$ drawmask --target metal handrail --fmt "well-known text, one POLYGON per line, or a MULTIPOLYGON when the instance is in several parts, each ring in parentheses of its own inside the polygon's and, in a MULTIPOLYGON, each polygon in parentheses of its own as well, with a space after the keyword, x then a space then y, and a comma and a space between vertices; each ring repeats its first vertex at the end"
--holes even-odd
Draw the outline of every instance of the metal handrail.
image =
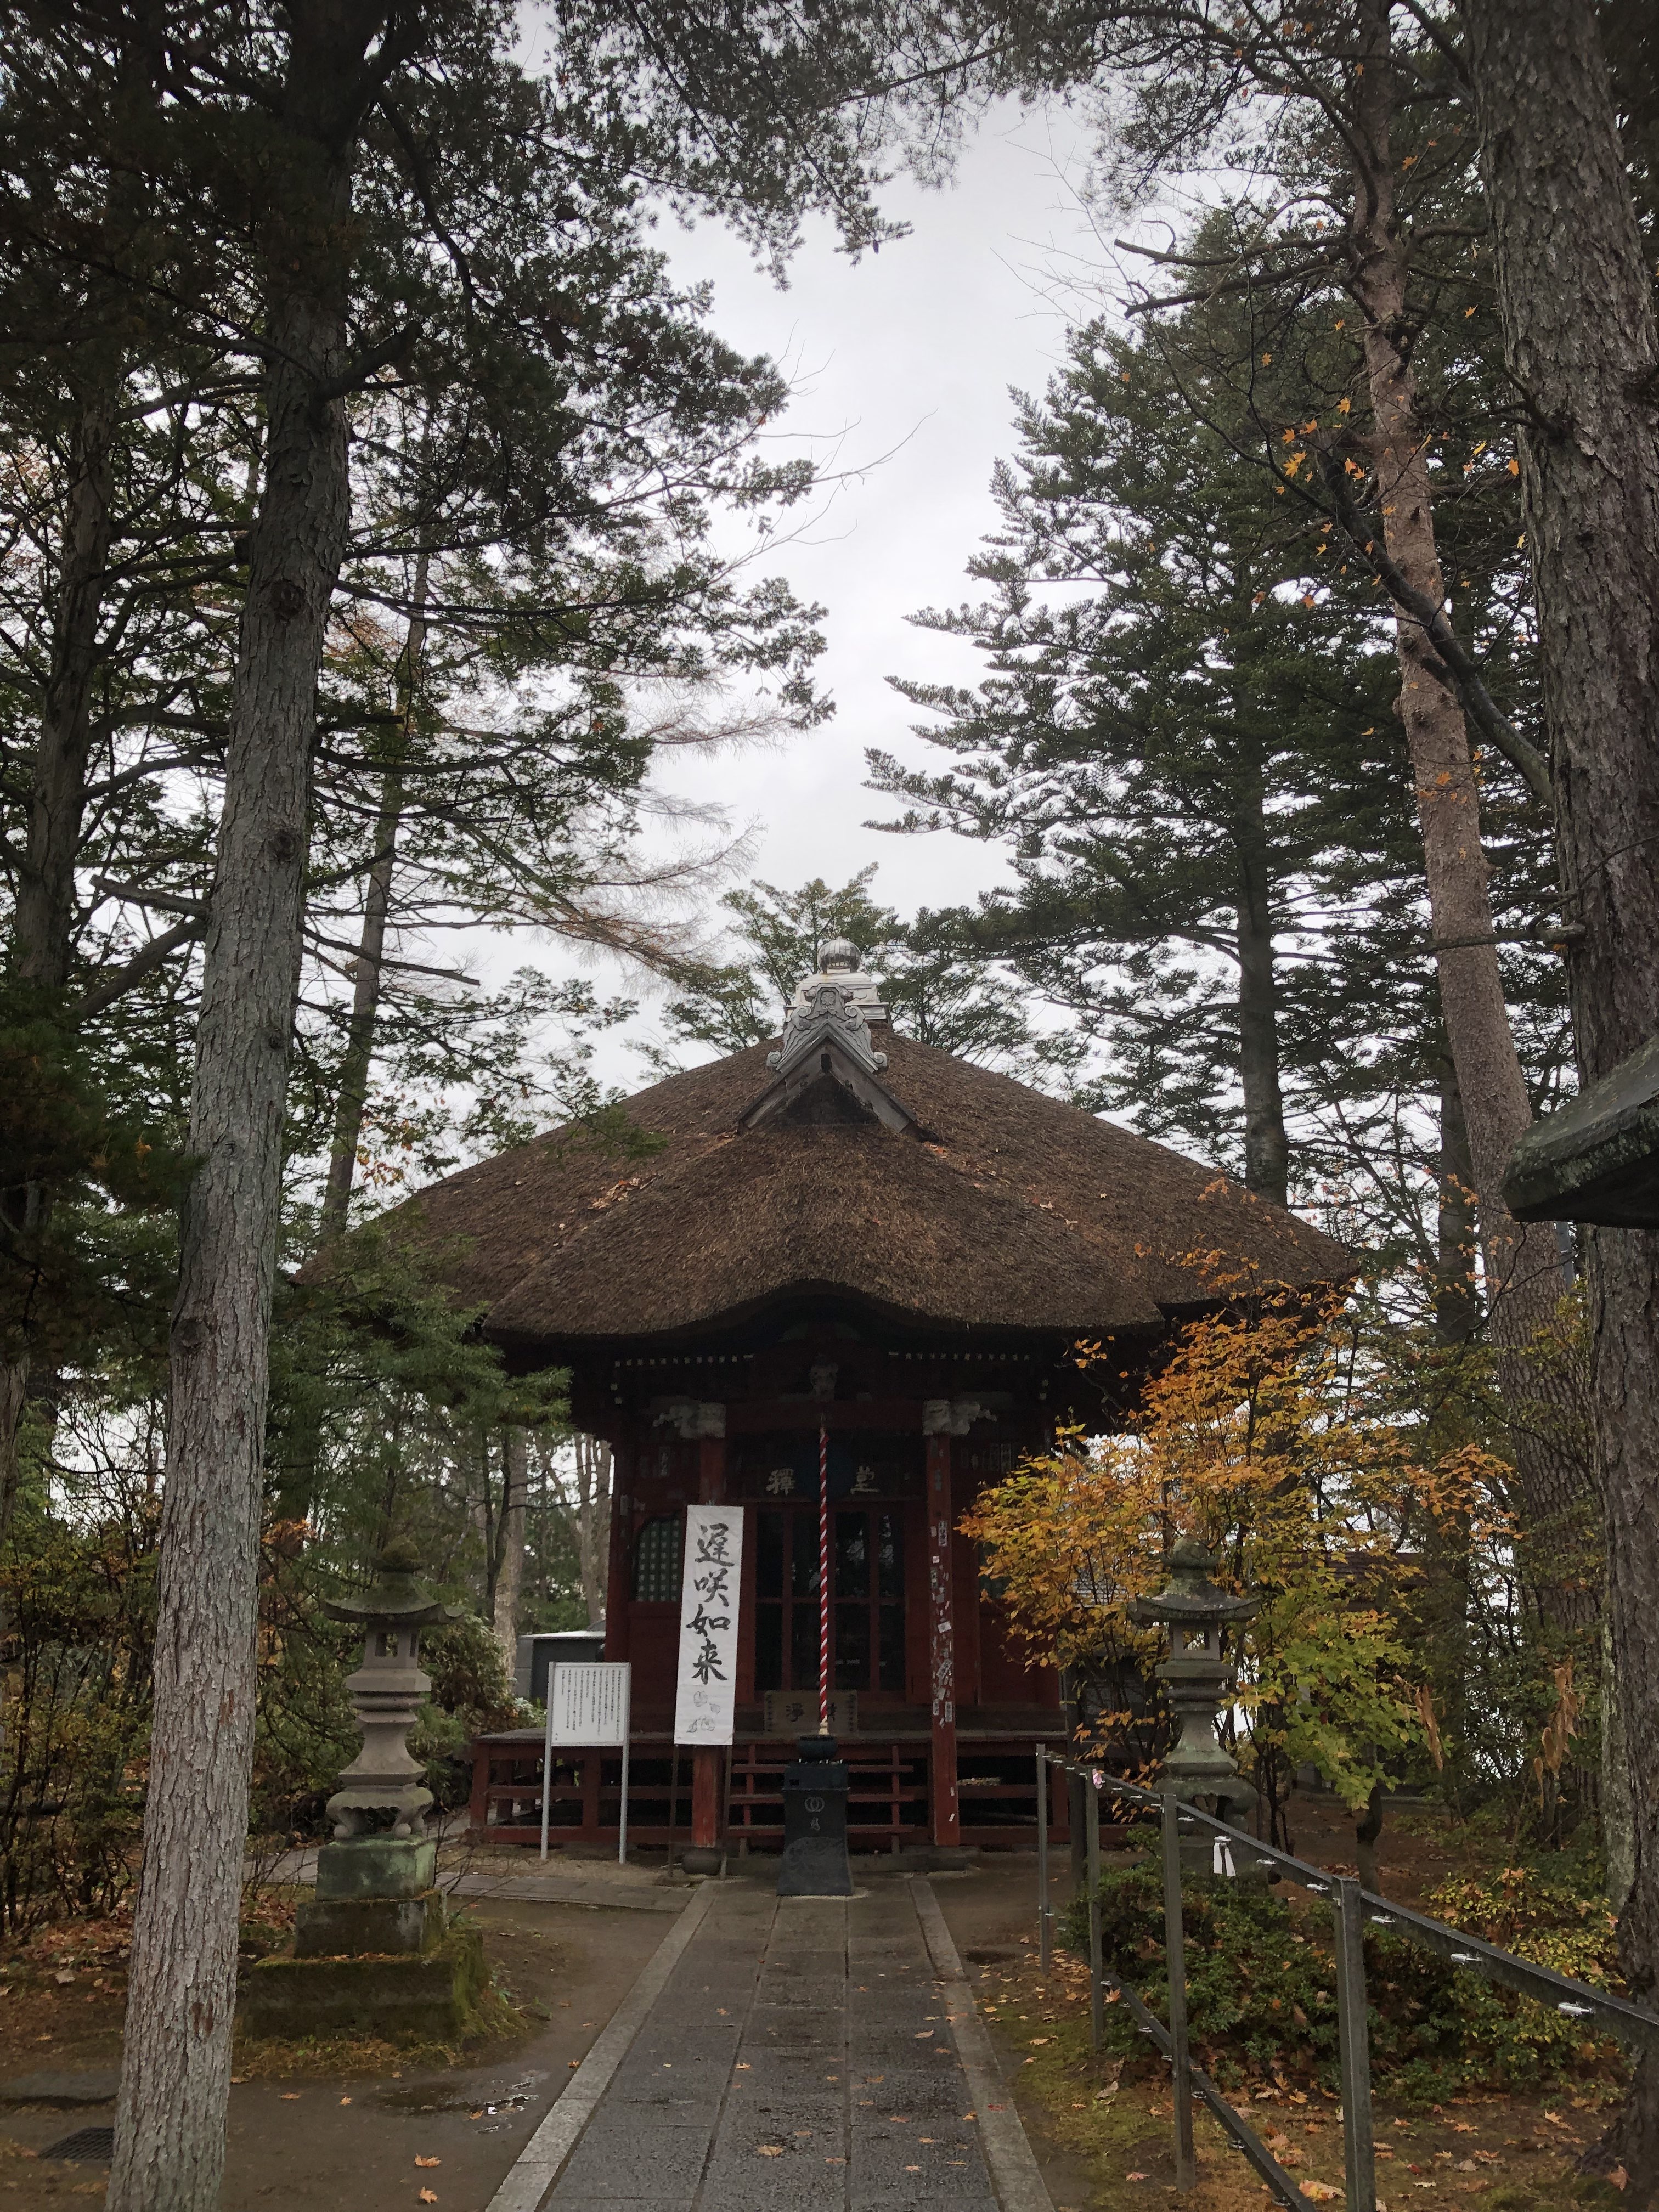
POLYGON ((1045 1972, 1048 1964, 1054 1911, 1048 1898, 1048 1769, 1085 1781, 1091 2044, 1097 2051, 1103 2036, 1104 1990, 1112 1987, 1172 2065, 1177 2189, 1191 2190, 1197 2180, 1191 2127, 1194 2092, 1227 2130, 1231 2140, 1290 2212, 1304 2212, 1307 2201, 1244 2118, 1191 2062, 1188 2033, 1181 1881, 1181 1830, 1196 1828, 1224 1840, 1235 1870, 1262 1863, 1313 1893, 1331 1898, 1334 1911, 1346 2212, 1376 2212, 1375 2155, 1363 1938, 1367 1921, 1577 2019, 1597 2018, 1620 2039, 1644 2050, 1659 2050, 1659 2014, 1446 1925, 1265 1843, 1182 1798, 1173 1783, 1155 1792, 1037 1747, 1039 1951, 1045 1972), (1100 1796, 1106 1796, 1160 1814, 1170 2019, 1166 2028, 1133 1990, 1103 1966, 1099 1894, 1100 1796))

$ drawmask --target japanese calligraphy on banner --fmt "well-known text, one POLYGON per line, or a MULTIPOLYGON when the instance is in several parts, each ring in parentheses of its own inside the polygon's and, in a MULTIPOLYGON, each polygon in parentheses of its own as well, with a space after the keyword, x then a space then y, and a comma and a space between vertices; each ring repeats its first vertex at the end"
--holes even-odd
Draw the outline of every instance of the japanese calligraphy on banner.
POLYGON ((680 1745, 730 1745, 733 1735, 743 1520, 741 1505, 693 1505, 687 1508, 674 1741, 680 1745))

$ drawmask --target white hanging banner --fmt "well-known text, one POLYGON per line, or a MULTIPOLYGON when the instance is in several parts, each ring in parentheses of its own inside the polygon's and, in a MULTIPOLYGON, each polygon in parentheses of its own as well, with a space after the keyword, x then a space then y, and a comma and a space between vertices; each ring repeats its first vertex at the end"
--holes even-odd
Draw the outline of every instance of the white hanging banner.
POLYGON ((744 1516, 741 1505, 695 1505, 687 1508, 674 1741, 678 1745, 730 1745, 733 1740, 736 1671, 744 1516))

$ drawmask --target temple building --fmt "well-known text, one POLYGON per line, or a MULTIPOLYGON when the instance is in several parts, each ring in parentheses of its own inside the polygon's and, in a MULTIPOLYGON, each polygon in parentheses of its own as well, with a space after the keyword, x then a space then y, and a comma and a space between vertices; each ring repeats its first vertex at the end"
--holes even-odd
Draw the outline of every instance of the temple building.
MULTIPOLYGON (((781 1775, 795 1736, 818 1719, 820 1429, 829 1431, 834 1724, 851 1765, 854 1848, 1029 1843, 1036 1818, 1033 1746, 1064 1735, 1060 1679, 1013 1636, 959 1522, 978 1492, 1072 1423, 1097 1432, 1119 1425, 1170 1325, 1213 1301, 1216 1259, 1299 1286, 1344 1275, 1346 1255, 1322 1233, 1211 1170, 1015 1081, 895 1033, 852 945, 835 942, 788 1009, 781 1040, 670 1077, 627 1102, 637 1143, 625 1148, 580 1126, 556 1131, 428 1188, 398 1216, 518 1370, 568 1369, 572 1422, 615 1449, 605 1656, 633 1665, 629 1835, 742 1852, 780 1838, 781 1775), (684 1510, 696 1502, 742 1504, 744 1528, 733 1745, 676 1754, 672 1743, 684 1510), (1079 1364, 1075 1346, 1110 1340, 1110 1359, 1079 1364)), ((533 1728, 477 1744, 472 1824, 497 1841, 538 1838, 541 1742, 533 1728)), ((620 1810, 620 1751, 561 1753, 550 1783, 555 1840, 615 1841, 620 1810)))

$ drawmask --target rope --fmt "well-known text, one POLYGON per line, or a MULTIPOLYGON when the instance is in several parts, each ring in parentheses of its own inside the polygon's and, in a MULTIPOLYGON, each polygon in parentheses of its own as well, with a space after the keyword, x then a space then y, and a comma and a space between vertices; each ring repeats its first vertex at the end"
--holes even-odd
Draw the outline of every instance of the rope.
POLYGON ((819 1648, 819 1735, 828 1736, 830 1732, 830 1504, 828 1491, 828 1425, 821 1425, 819 1437, 820 1525, 819 1531, 820 1630, 819 1648))

